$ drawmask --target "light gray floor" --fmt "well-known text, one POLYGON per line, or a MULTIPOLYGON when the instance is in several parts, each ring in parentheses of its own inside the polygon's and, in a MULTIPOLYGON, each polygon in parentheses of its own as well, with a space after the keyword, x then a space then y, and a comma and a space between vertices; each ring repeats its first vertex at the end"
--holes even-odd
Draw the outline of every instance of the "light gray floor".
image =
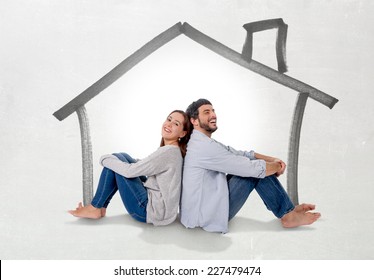
MULTIPOLYGON (((372 1, 267 1, 265 5, 260 1, 157 1, 93 1, 1 1, 0 18, 0 193, 1 203, 0 224, 0 259, 293 259, 374 259, 374 218, 372 209, 374 192, 374 184, 372 163, 374 154, 373 95, 374 34, 372 15, 374 11, 372 1), (177 222, 165 228, 136 223, 126 214, 119 198, 115 196, 106 218, 99 221, 78 220, 67 214, 82 198, 80 137, 77 117, 73 115, 60 123, 52 114, 152 38, 179 21, 185 21, 239 52, 245 39, 243 23, 281 16, 289 26, 287 54, 290 75, 338 98, 340 102, 331 110, 312 100, 308 101, 302 129, 299 172, 300 202, 314 202, 322 215, 321 220, 309 227, 285 230, 265 208, 257 194, 253 193, 244 207, 230 224, 230 232, 226 235, 207 233, 200 229, 187 230, 177 222)), ((240 149, 254 149, 286 160, 288 135, 296 93, 222 59, 181 36, 144 61, 87 105, 91 126, 94 151, 94 179, 96 185, 100 170, 97 161, 101 154, 125 150, 136 157, 145 156, 157 147, 159 140, 159 127, 165 115, 175 108, 185 108, 194 98, 205 97, 211 99, 217 109, 219 125, 215 138, 240 149)), ((275 69, 274 33, 256 36, 254 58, 275 69)))

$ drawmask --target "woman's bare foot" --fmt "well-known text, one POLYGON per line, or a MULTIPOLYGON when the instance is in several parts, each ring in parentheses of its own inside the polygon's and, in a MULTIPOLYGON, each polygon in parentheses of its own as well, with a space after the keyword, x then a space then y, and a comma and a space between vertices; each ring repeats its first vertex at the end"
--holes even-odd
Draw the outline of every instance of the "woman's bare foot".
POLYGON ((311 204, 308 204, 304 203, 299 205, 298 204, 295 208, 295 211, 298 212, 304 212, 311 211, 315 209, 315 205, 311 204))
POLYGON ((104 217, 106 213, 106 209, 104 208, 96 208, 90 204, 91 205, 85 206, 84 207, 80 201, 76 210, 69 210, 68 212, 74 216, 76 217, 94 219, 98 219, 104 217))
POLYGON ((283 227, 288 228, 292 228, 304 225, 309 225, 313 223, 318 220, 321 216, 321 214, 317 212, 308 212, 315 209, 315 205, 311 204, 300 204, 302 205, 297 205, 294 210, 288 213, 281 218, 281 220, 283 227))
POLYGON ((102 208, 100 209, 101 211, 101 217, 105 217, 106 213, 106 208, 102 208))

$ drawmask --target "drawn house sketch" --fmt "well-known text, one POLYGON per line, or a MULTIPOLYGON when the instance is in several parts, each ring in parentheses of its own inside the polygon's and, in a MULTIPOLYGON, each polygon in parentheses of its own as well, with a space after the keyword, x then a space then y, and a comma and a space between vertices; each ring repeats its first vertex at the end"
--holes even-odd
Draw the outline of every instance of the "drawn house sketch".
POLYGON ((93 178, 92 149, 87 112, 85 108, 85 104, 113 83, 133 67, 161 47, 182 34, 219 55, 243 67, 282 85, 294 90, 298 93, 297 101, 294 110, 289 140, 288 157, 287 184, 287 191, 293 203, 298 205, 298 184, 297 186, 299 143, 303 116, 308 97, 332 109, 339 100, 309 85, 284 74, 287 70, 285 58, 287 30, 287 26, 282 19, 270 19, 246 24, 243 26, 247 32, 247 36, 241 54, 233 50, 201 32, 190 25, 186 22, 183 23, 179 22, 160 34, 124 60, 100 79, 53 114, 58 120, 62 121, 70 115, 76 112, 79 120, 81 136, 82 154, 83 184, 83 202, 85 206, 91 202, 93 195, 93 178), (253 33, 277 27, 276 53, 278 65, 278 71, 271 68, 252 59, 253 33))

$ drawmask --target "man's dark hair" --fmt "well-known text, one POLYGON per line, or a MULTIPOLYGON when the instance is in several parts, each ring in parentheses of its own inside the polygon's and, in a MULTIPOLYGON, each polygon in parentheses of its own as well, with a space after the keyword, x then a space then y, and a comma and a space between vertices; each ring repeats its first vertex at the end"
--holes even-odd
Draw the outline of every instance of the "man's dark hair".
POLYGON ((197 119, 199 114, 199 113, 198 109, 203 105, 212 105, 210 101, 206 99, 198 99, 198 100, 191 103, 186 110, 186 114, 190 117, 189 118, 197 119))

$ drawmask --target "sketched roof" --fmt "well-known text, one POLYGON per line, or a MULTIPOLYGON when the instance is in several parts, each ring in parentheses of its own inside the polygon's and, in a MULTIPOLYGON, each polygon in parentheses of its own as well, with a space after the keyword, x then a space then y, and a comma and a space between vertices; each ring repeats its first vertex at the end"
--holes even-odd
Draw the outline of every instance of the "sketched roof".
POLYGON ((179 22, 160 34, 124 60, 96 82, 53 114, 59 121, 63 120, 89 101, 113 83, 133 67, 141 61, 170 41, 182 34, 202 45, 214 52, 250 70, 278 83, 290 88, 300 93, 308 93, 309 97, 317 101, 331 109, 339 100, 309 85, 273 69, 250 58, 250 59, 226 46, 201 32, 190 25, 186 22, 183 23, 179 22))
POLYGON ((161 47, 178 36, 182 34, 229 60, 282 85, 291 88, 299 93, 294 111, 289 141, 287 181, 287 191, 293 203, 298 205, 298 188, 297 184, 298 172, 298 158, 300 135, 302 120, 308 96, 331 109, 339 100, 309 85, 284 74, 286 70, 285 57, 285 44, 288 26, 284 23, 282 19, 267 20, 249 23, 243 26, 247 32, 247 36, 241 54, 231 49, 194 28, 186 22, 182 24, 179 22, 160 34, 124 60, 100 79, 53 114, 59 121, 63 120, 74 112, 78 115, 81 133, 82 155, 83 183, 83 197, 84 205, 88 205, 92 199, 93 195, 93 181, 92 150, 87 112, 84 105, 102 91, 113 83, 133 67, 161 47), (275 70, 252 59, 252 47, 253 33, 272 28, 278 28, 276 47, 276 52, 278 64, 278 71, 275 70))

